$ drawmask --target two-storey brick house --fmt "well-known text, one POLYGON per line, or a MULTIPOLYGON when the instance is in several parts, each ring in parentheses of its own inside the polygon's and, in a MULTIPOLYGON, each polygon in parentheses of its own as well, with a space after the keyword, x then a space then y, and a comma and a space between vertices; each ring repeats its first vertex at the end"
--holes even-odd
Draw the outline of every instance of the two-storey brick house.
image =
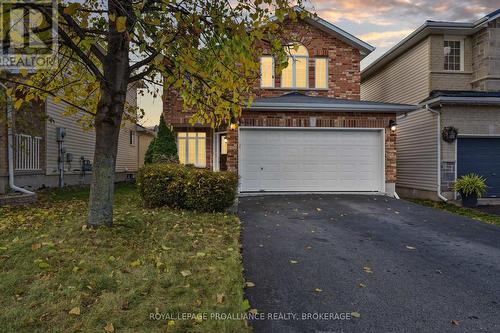
POLYGON ((479 174, 486 178, 488 189, 485 197, 500 197, 500 9, 474 22, 444 22, 428 21, 415 31, 362 71, 361 98, 383 102, 420 104, 420 110, 398 117, 397 168, 397 190, 400 195, 437 199, 451 199, 457 196, 452 187, 456 178, 469 173, 479 174))
POLYGON ((275 72, 273 56, 266 47, 262 47, 260 87, 256 87, 254 103, 244 110, 237 126, 213 130, 207 126, 190 126, 188 120, 191 113, 182 111, 182 99, 169 91, 164 93, 164 116, 168 124, 174 127, 177 137, 179 158, 182 163, 213 169, 237 171, 240 177, 240 192, 330 191, 394 193, 396 174, 396 138, 393 126, 397 114, 413 110, 414 106, 406 105, 360 101, 360 61, 375 49, 371 46, 321 18, 311 16, 299 21, 284 21, 285 29, 290 39, 285 42, 296 47, 290 49, 289 66, 280 73, 275 72))

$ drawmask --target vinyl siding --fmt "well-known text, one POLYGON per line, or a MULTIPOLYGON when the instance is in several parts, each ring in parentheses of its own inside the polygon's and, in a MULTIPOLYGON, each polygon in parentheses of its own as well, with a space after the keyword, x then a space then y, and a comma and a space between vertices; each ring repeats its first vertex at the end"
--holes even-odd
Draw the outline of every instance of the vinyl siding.
POLYGON ((437 175, 437 116, 425 109, 409 113, 407 116, 402 116, 398 118, 398 129, 396 145, 397 149, 397 186, 430 191, 436 191, 438 182, 437 175))
MULTIPOLYGON (((56 138, 56 127, 62 127, 66 129, 66 136, 64 144, 67 153, 73 154, 73 161, 71 165, 65 164, 65 172, 69 174, 80 174, 80 157, 91 160, 93 164, 95 141, 95 132, 93 129, 85 130, 78 121, 86 114, 82 111, 69 116, 64 114, 68 106, 65 102, 55 103, 49 97, 46 103, 47 110, 47 114, 50 120, 46 122, 46 141, 47 145, 46 154, 46 174, 51 175, 58 174, 58 144, 56 138)), ((137 135, 135 145, 130 145, 129 140, 129 134, 130 130, 136 131, 136 125, 128 121, 124 121, 119 136, 118 151, 116 165, 116 172, 136 172, 138 169, 138 156, 137 135)), ((126 99, 131 105, 136 105, 136 89, 130 89, 126 99)))
POLYGON ((427 97, 429 93, 429 70, 430 66, 429 45, 429 39, 427 38, 397 58, 381 69, 375 74, 363 80, 361 86, 361 99, 365 100, 394 103, 399 103, 416 104, 427 97))

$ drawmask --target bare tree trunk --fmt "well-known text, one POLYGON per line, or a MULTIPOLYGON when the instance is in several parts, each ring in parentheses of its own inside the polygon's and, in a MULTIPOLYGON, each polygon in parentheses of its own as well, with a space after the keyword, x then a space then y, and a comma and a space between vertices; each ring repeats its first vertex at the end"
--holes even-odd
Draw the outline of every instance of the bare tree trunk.
MULTIPOLYGON (((126 98, 128 82, 130 77, 129 68, 129 48, 130 44, 128 32, 118 32, 115 23, 110 20, 107 53, 104 60, 103 69, 105 81, 101 83, 101 94, 96 113, 95 121, 96 139, 91 187, 90 191, 88 225, 93 227, 106 226, 112 226, 113 218, 113 206, 115 171, 116 159, 120 129, 126 98)), ((117 16, 132 17, 132 0, 120 0, 119 2, 109 1, 109 11, 117 16)), ((127 21, 127 29, 131 26, 133 22, 127 21)))

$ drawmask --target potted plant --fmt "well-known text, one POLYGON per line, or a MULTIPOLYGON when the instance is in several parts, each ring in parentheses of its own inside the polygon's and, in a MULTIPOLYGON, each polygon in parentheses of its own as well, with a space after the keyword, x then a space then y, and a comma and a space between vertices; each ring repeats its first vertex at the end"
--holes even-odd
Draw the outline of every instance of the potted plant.
POLYGON ((467 207, 476 207, 477 205, 478 198, 482 196, 486 192, 487 188, 486 183, 484 178, 476 174, 472 173, 467 175, 461 176, 454 184, 454 190, 460 193, 462 201, 462 206, 467 207))

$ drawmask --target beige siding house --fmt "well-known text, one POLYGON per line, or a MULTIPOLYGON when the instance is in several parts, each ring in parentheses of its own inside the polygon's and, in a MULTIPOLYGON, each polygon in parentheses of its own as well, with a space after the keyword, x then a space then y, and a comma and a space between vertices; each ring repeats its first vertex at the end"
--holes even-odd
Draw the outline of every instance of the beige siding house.
POLYGON ((361 72, 361 99, 384 102, 420 104, 421 109, 398 117, 397 140, 397 178, 396 187, 399 195, 435 199, 453 199, 457 196, 452 187, 457 177, 469 173, 477 173, 486 178, 489 187, 486 196, 493 198, 500 197, 500 9, 475 22, 467 23, 428 21, 361 72))
MULTIPOLYGON (((15 179, 16 185, 31 190, 35 190, 46 187, 58 187, 61 177, 64 185, 77 185, 90 183, 91 178, 91 167, 93 163, 95 140, 95 131, 91 128, 87 129, 79 122, 84 117, 92 117, 84 111, 68 114, 68 105, 63 102, 55 103, 52 98, 48 98, 40 109, 48 118, 39 124, 36 136, 19 128, 15 128, 14 153, 15 179), (64 128, 65 136, 62 145, 58 141, 57 133, 60 128, 64 128), (61 156, 63 163, 59 163, 61 156), (90 167, 84 167, 87 163, 90 167)), ((116 181, 122 181, 135 178, 136 173, 141 165, 139 156, 138 125, 128 120, 124 120, 120 131, 116 167, 116 181)), ((0 140, 0 194, 8 191, 7 156, 7 140, 0 140)), ((137 107, 137 87, 130 87, 127 96, 127 102, 130 106, 137 107)))

